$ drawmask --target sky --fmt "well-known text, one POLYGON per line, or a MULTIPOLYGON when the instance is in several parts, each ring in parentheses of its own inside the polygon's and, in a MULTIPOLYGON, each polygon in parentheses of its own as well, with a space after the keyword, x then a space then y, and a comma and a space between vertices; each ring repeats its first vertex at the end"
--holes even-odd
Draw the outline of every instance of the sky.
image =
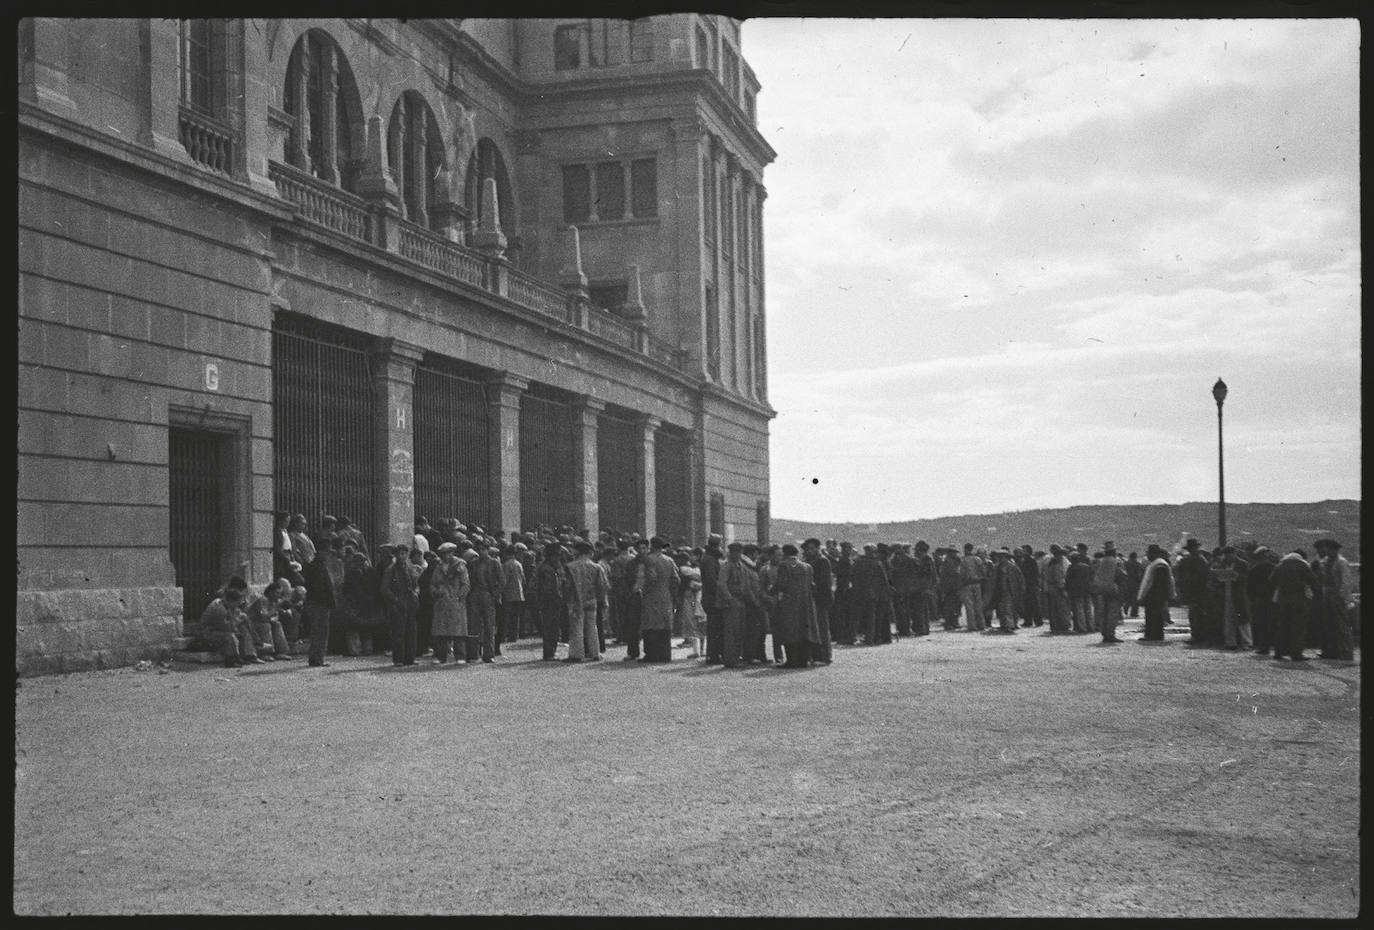
POLYGON ((1359 25, 1345 20, 905 20, 776 18, 745 21, 742 51, 759 78, 758 126, 778 154, 765 171, 765 265, 769 398, 778 415, 771 425, 771 511, 775 517, 823 521, 885 521, 1087 504, 1148 504, 1217 499, 1219 423, 1211 386, 1221 376, 1230 390, 1223 408, 1226 500, 1298 502, 1360 497, 1359 25))

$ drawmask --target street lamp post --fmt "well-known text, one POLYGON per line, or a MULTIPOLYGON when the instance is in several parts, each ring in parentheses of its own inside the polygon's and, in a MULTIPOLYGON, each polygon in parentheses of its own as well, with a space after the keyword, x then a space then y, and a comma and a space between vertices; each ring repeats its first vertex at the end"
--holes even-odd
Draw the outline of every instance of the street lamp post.
POLYGON ((1222 427, 1222 412, 1223 404, 1228 392, 1226 384, 1219 377, 1212 389, 1212 394, 1216 402, 1218 415, 1218 458, 1219 480, 1219 506, 1218 513, 1219 535, 1219 546, 1225 546, 1227 540, 1224 483, 1224 465, 1222 427))

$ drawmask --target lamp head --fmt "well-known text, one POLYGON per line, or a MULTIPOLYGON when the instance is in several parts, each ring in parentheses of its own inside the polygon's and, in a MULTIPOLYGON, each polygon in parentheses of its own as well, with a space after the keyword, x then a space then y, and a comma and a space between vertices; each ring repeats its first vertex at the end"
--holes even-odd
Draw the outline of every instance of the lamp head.
POLYGON ((1219 408, 1226 398, 1228 391, 1226 384, 1219 377, 1212 389, 1212 394, 1219 408))

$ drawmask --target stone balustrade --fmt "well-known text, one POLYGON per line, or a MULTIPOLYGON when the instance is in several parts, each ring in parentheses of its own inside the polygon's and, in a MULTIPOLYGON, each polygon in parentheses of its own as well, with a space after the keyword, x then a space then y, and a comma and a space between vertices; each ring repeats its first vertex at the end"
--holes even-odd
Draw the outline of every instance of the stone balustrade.
POLYGON ((415 262, 476 287, 483 287, 486 279, 484 270, 485 258, 466 249, 432 232, 408 223, 400 225, 399 250, 401 255, 415 262))
POLYGON ((302 218, 338 233, 366 241, 372 241, 372 226, 369 207, 365 201, 309 174, 287 165, 271 161, 268 174, 276 185, 280 195, 296 205, 302 218))
POLYGON ((212 118, 183 106, 179 111, 178 128, 180 142, 193 160, 200 164, 227 175, 233 173, 234 135, 229 127, 212 118))

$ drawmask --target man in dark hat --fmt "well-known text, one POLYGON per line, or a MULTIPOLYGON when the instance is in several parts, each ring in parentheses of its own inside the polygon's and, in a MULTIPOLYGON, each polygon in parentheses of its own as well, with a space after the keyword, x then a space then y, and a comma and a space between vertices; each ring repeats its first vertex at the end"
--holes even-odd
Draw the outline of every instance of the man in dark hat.
POLYGON ((1136 598, 1140 583, 1143 577, 1144 566, 1140 561, 1136 551, 1131 551, 1122 566, 1127 578, 1127 582, 1124 591, 1124 602, 1127 609, 1129 618, 1139 618, 1139 604, 1136 598))
POLYGON ((1057 544, 1050 544, 1050 556, 1043 571, 1044 587, 1046 594, 1049 625, 1052 633, 1071 633, 1072 627, 1067 589, 1067 579, 1069 564, 1063 548, 1057 544))
POLYGON ((1143 641, 1165 643, 1164 629, 1169 619, 1169 602, 1176 596, 1172 572, 1165 551, 1153 542, 1147 548, 1147 564, 1143 573, 1141 585, 1136 594, 1136 599, 1144 608, 1145 619, 1143 641))
POLYGON ((1024 599, 1024 578, 1012 558, 1010 549, 1005 546, 990 553, 993 560, 991 602, 995 610, 1000 632, 1006 634, 1015 634, 1020 606, 1024 599))
POLYGON ((1103 557, 1092 564, 1091 590, 1095 625, 1104 643, 1115 644, 1122 641, 1116 637, 1116 629, 1122 617, 1122 590, 1127 581, 1124 566, 1112 541, 1105 543, 1103 557))
POLYGON ((729 668, 739 667, 743 662, 746 613, 752 605, 762 605, 762 593, 757 574, 743 562, 743 544, 735 540, 728 545, 727 560, 721 567, 717 585, 717 601, 722 614, 722 663, 729 668))
POLYGON ((609 592, 609 580, 604 569, 591 558, 595 547, 585 540, 578 540, 573 546, 575 558, 566 568, 566 577, 569 583, 566 587, 565 600, 568 616, 568 655, 564 662, 600 661, 601 655, 596 623, 599 608, 607 603, 609 592))
POLYGON ((855 641, 856 627, 854 616, 852 574, 854 560, 853 545, 850 541, 844 541, 838 544, 838 552, 832 563, 835 591, 835 596, 831 616, 831 626, 833 642, 844 645, 853 645, 855 641))
POLYGON ((722 661, 723 647, 723 616, 717 601, 717 582, 725 553, 721 550, 722 536, 712 533, 708 538, 699 566, 701 574, 701 603, 706 616, 706 664, 718 664, 722 661))
POLYGON ((1309 658, 1303 653, 1307 640, 1307 627, 1309 620, 1309 602, 1315 600, 1314 592, 1319 590, 1321 582, 1308 563, 1305 551, 1299 548, 1287 553, 1279 562, 1270 576, 1274 590, 1273 601, 1277 621, 1276 642, 1274 658, 1279 661, 1288 656, 1293 661, 1305 661, 1309 658))
POLYGON ((313 667, 321 667, 329 665, 325 658, 329 637, 331 615, 336 606, 340 586, 330 565, 334 555, 329 547, 318 547, 314 560, 303 569, 306 590, 305 615, 310 641, 308 664, 313 667))
POLYGON ((408 547, 403 544, 380 547, 392 553, 392 558, 382 571, 379 587, 390 633, 393 666, 415 665, 417 648, 417 615, 419 603, 419 581, 421 573, 410 561, 408 547))
POLYGON ((803 542, 802 553, 807 564, 811 566, 813 577, 813 591, 819 639, 812 649, 811 658, 819 664, 829 665, 832 660, 832 646, 829 616, 833 600, 832 568, 830 562, 821 552, 820 541, 816 538, 809 538, 803 542))
POLYGON ((674 595, 681 582, 676 563, 666 554, 669 544, 667 540, 654 535, 649 542, 651 551, 643 554, 634 589, 641 598, 641 634, 644 640, 644 662, 667 662, 671 660, 671 635, 674 612, 674 595))
POLYGON ((610 624, 612 631, 611 645, 625 644, 627 631, 632 628, 637 631, 637 605, 632 590, 636 568, 636 554, 631 547, 631 541, 628 536, 621 536, 616 541, 617 554, 610 561, 609 570, 612 588, 610 610, 610 624))
POLYGON ((1025 592, 1021 604, 1022 627, 1039 626, 1043 625, 1044 621, 1040 603, 1041 598, 1040 583, 1040 565, 1034 557, 1030 544, 1024 544, 1013 552, 1013 559, 1024 580, 1025 592))
POLYGON ((915 565, 915 584, 912 594, 912 631, 915 636, 925 636, 930 634, 931 621, 937 614, 936 594, 937 570, 935 562, 929 553, 929 544, 923 540, 915 542, 913 558, 915 565))
MULTIPOLYGON (((1185 554, 1181 557, 1175 570, 1178 601, 1187 606, 1190 630, 1188 644, 1196 646, 1211 644, 1214 638, 1208 628, 1206 612, 1206 597, 1211 565, 1206 556, 1202 554, 1199 540, 1189 537, 1184 546, 1185 554)), ((1214 637, 1219 642, 1220 637, 1214 637)))

